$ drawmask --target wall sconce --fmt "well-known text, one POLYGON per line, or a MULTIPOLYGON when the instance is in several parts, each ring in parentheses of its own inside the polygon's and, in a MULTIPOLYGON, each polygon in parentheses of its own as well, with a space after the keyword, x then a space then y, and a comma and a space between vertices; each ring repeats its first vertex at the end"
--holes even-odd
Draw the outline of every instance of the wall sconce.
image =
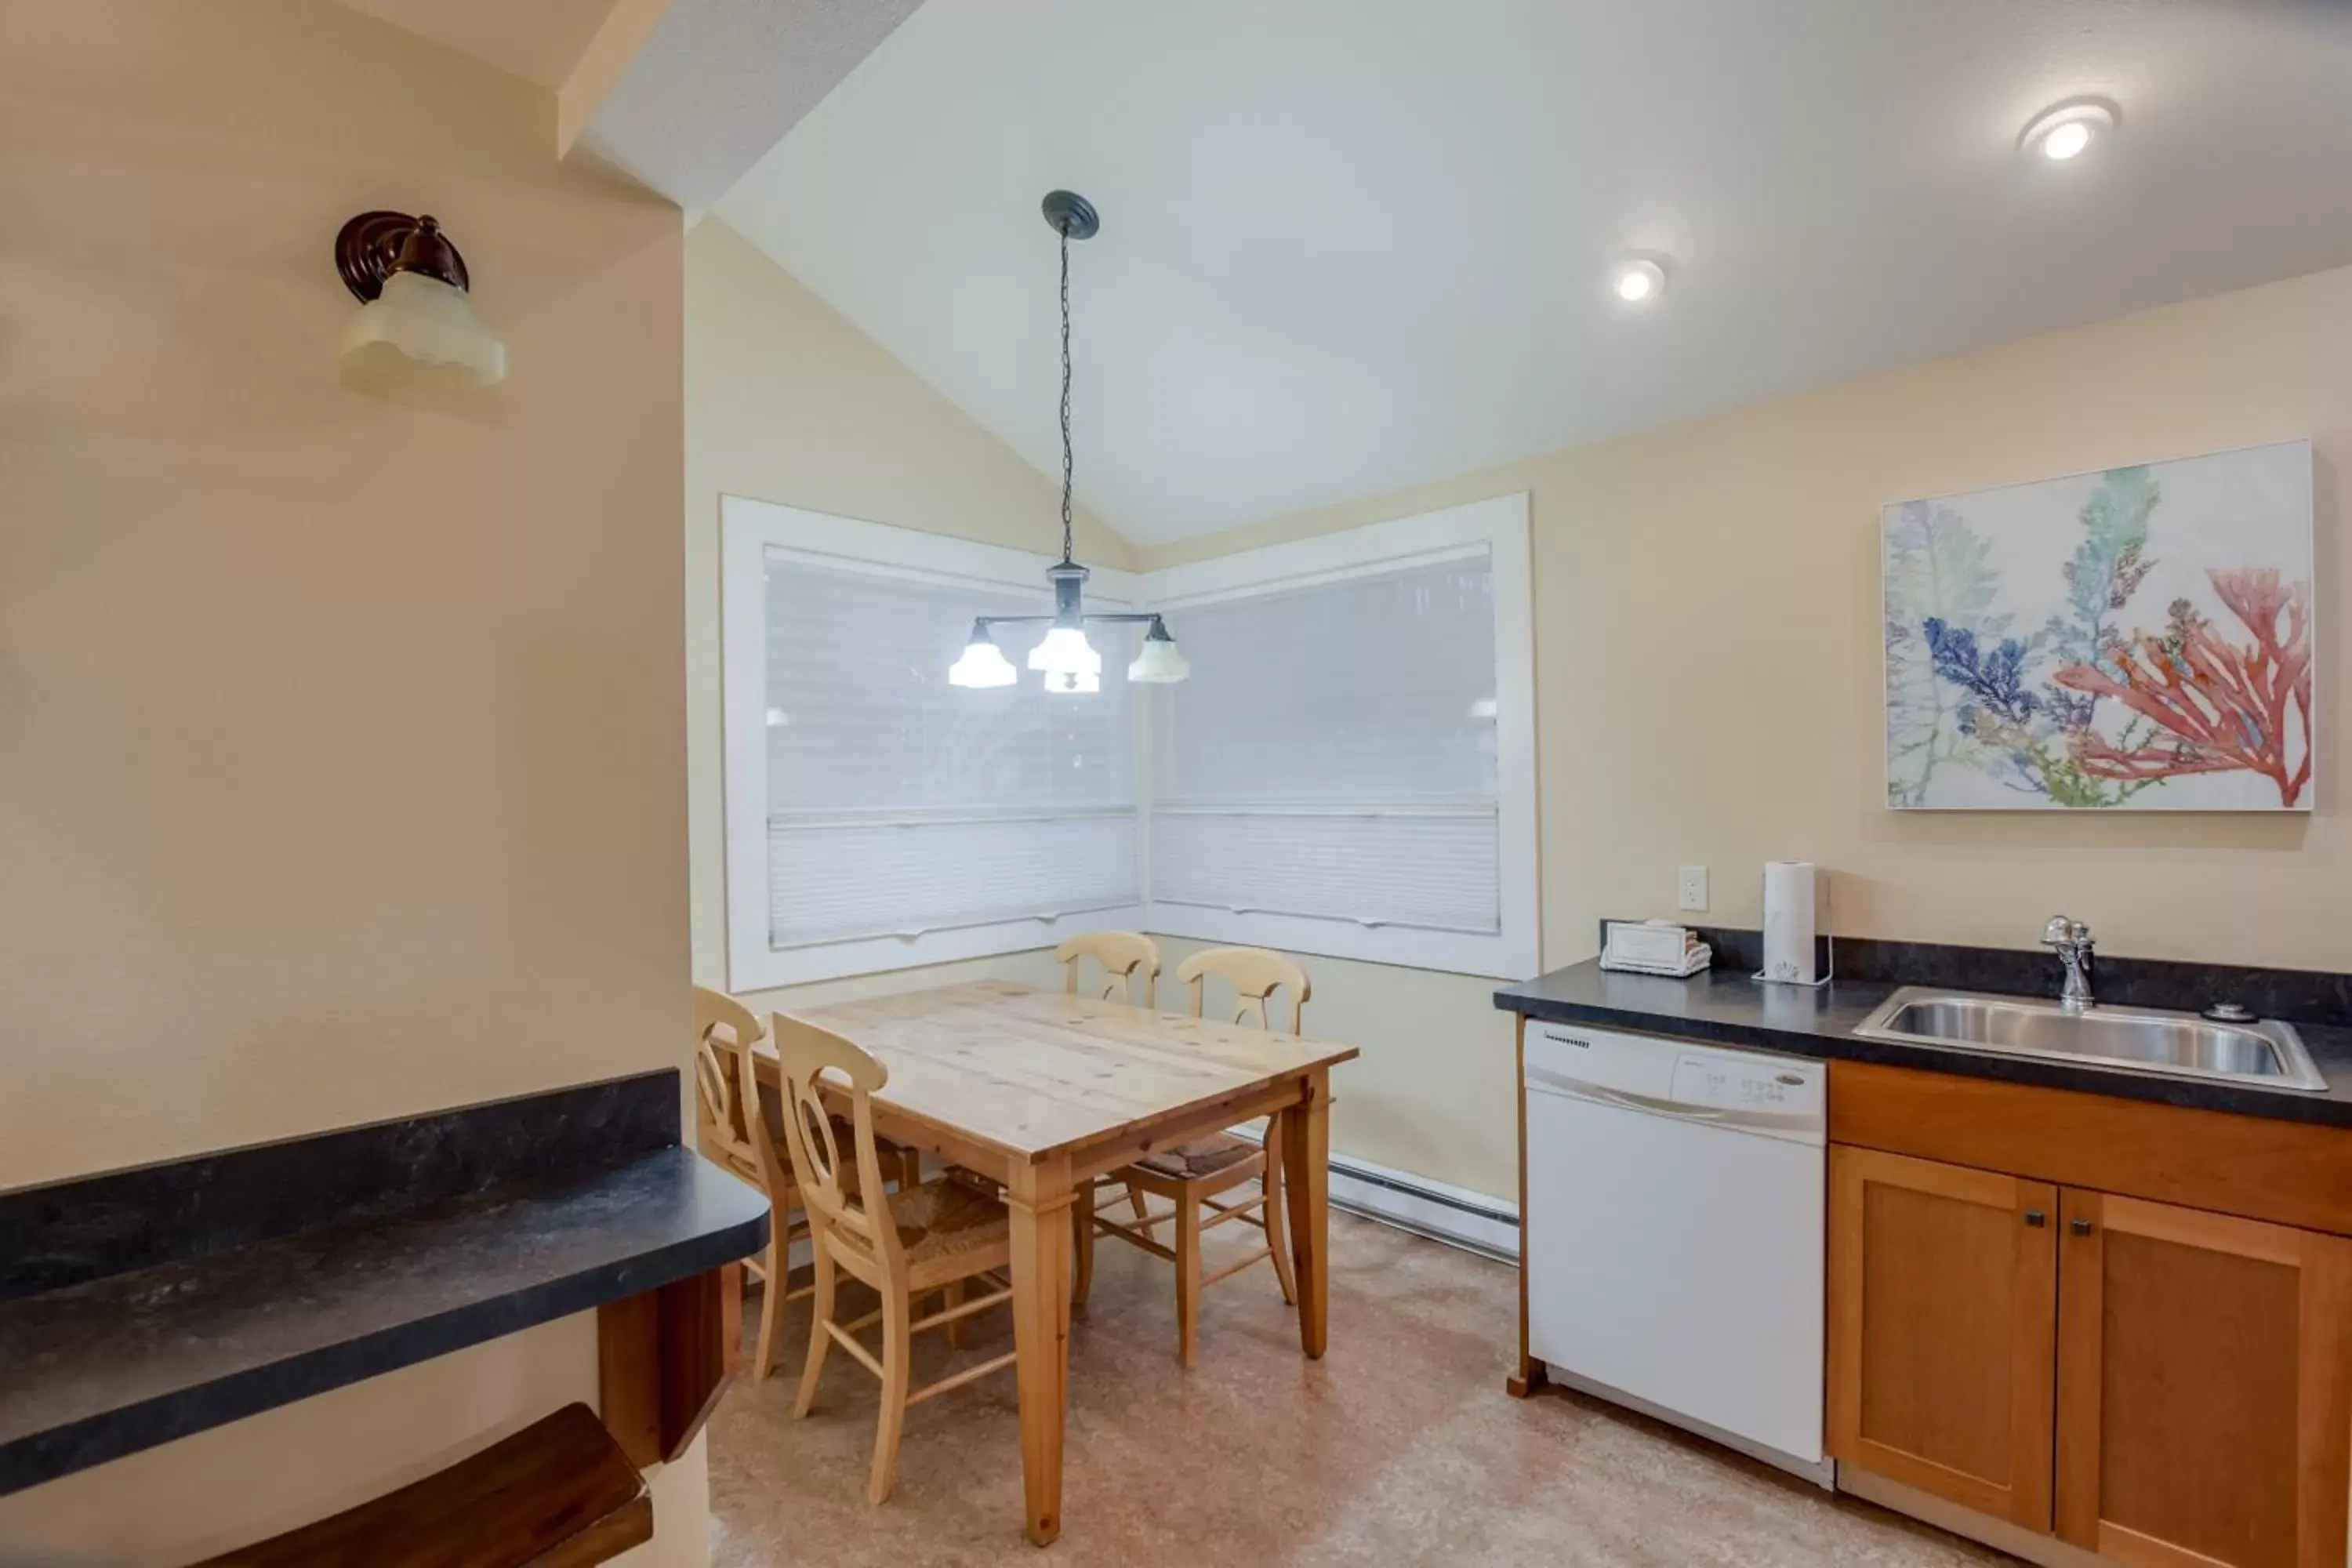
POLYGON ((343 333, 339 355, 347 375, 364 382, 379 382, 412 373, 417 365, 451 373, 475 386, 487 387, 504 379, 506 348, 483 322, 470 303, 466 263, 432 216, 371 210, 343 224, 335 242, 335 261, 343 281, 362 305, 343 333))

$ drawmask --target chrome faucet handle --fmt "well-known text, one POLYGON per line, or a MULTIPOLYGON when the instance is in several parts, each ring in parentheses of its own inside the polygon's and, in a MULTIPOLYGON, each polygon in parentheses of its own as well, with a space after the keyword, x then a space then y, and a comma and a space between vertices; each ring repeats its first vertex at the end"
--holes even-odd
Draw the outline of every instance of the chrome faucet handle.
POLYGON ((2087 925, 2063 915, 2056 915, 2046 923, 2042 942, 2053 949, 2063 966, 2063 977, 2060 998, 2062 1005, 2070 1011, 2084 1011, 2094 1005, 2089 972, 2094 952, 2091 932, 2087 925))

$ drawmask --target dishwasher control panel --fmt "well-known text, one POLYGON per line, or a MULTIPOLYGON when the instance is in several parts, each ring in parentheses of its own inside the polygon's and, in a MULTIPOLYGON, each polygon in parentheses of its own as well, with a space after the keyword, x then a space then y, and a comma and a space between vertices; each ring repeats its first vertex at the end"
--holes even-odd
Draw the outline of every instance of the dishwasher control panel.
MULTIPOLYGON (((1818 1064, 1807 1064, 1812 1071, 1801 1071, 1769 1058, 1675 1049, 1668 1096, 1675 1102, 1698 1108, 1759 1110, 1797 1114, 1816 1114, 1821 1110, 1822 1071, 1818 1064)), ((1676 1049, 1668 1042, 1658 1042, 1664 1048, 1676 1049)))

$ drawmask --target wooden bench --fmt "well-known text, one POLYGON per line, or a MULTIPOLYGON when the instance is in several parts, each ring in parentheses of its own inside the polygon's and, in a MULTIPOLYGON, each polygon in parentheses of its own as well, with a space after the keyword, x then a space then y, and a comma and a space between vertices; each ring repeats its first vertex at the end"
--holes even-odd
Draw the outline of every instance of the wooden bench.
POLYGON ((590 1406, 577 1402, 431 1476, 332 1517, 215 1558, 198 1568, 588 1568, 652 1539, 653 1505, 641 1475, 590 1406))

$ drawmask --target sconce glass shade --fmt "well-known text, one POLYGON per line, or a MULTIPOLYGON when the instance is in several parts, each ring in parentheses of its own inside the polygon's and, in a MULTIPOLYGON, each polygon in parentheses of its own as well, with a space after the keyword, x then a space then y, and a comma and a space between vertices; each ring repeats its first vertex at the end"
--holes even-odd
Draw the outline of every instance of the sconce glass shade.
POLYGON ((1174 683, 1183 681, 1190 674, 1190 666, 1161 621, 1154 618, 1138 656, 1128 668, 1128 678, 1132 681, 1146 683, 1174 683))
POLYGON ((339 355, 346 372, 364 379, 384 379, 417 366, 447 368, 476 386, 488 387, 505 378, 506 348, 480 320, 465 290, 419 271, 395 271, 384 279, 381 294, 360 309, 345 329, 339 355))
MULTIPOLYGON (((1098 678, 1102 668, 1102 658, 1087 641, 1082 629, 1075 626, 1055 626, 1028 655, 1027 668, 1053 676, 1069 675, 1098 678)), ((1048 689, 1068 690, 1098 689, 1098 679, 1095 687, 1059 686, 1049 680, 1048 689)))
POLYGON ((976 689, 998 688, 1013 684, 1018 678, 1015 668, 994 641, 983 631, 976 631, 961 655, 950 668, 947 677, 950 684, 961 688, 976 689))

